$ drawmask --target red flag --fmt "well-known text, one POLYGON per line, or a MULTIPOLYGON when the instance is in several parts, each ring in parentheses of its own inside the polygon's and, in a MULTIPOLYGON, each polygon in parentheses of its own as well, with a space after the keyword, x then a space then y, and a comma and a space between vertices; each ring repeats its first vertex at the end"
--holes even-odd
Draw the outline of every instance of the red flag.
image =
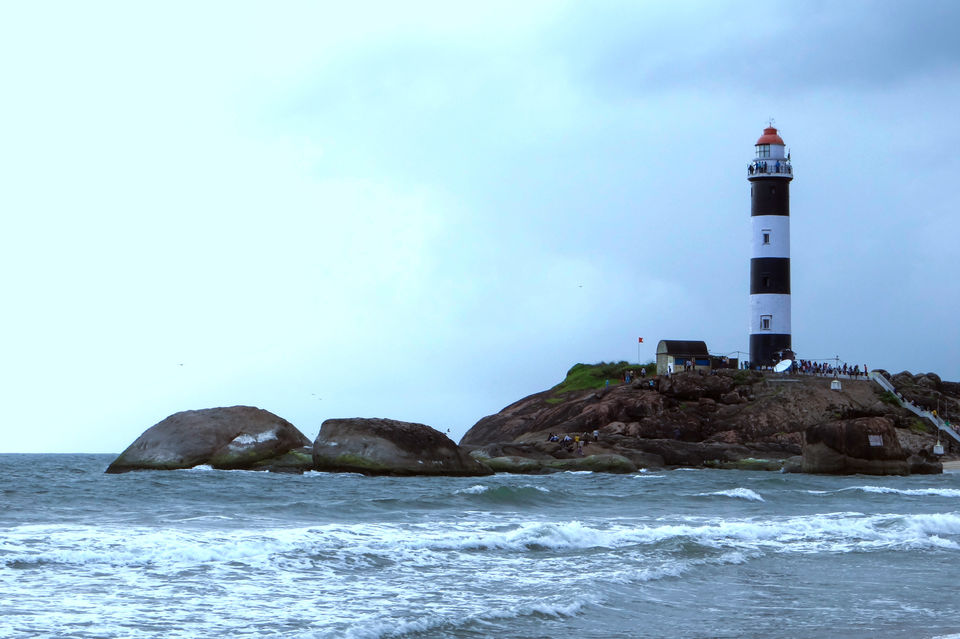
POLYGON ((639 339, 639 343, 643 343, 643 338, 641 337, 637 338, 639 339))

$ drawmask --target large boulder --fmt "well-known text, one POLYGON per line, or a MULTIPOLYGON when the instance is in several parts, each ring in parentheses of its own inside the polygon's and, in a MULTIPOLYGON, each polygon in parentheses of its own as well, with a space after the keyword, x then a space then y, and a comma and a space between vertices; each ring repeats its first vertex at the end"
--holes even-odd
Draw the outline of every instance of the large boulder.
POLYGON ((679 400, 698 400, 705 397, 716 400, 731 392, 735 385, 734 377, 730 375, 703 375, 698 372, 686 372, 663 377, 659 381, 659 390, 661 394, 669 396, 679 400))
POLYGON ((285 472, 301 472, 309 467, 299 450, 310 444, 309 440, 291 423, 268 411, 248 406, 234 406, 185 411, 173 414, 148 429, 111 463, 106 473, 120 473, 135 470, 165 470, 189 468, 206 463, 218 469, 270 469, 270 460, 281 460, 280 465, 285 472))
POLYGON ((929 450, 922 450, 917 453, 910 455, 907 459, 910 474, 941 474, 943 470, 942 462, 929 450))
POLYGON ((906 475, 910 472, 906 453, 900 445, 892 420, 886 417, 863 417, 854 419, 832 421, 807 428, 804 439, 802 469, 804 473, 835 474, 906 475))
POLYGON ((315 470, 333 472, 354 472, 372 475, 433 475, 480 476, 493 474, 492 470, 469 455, 442 433, 426 425, 386 419, 362 418, 330 419, 323 422, 319 433, 313 445, 313 461, 315 470))

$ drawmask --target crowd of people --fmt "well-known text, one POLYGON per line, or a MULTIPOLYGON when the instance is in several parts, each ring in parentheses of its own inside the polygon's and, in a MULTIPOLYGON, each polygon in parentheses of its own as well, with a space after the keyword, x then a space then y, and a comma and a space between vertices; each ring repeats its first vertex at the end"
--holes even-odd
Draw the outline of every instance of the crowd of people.
POLYGON ((841 376, 853 379, 866 378, 868 375, 868 368, 865 364, 861 367, 855 364, 851 365, 844 363, 842 365, 825 362, 817 362, 801 359, 794 362, 793 368, 793 372, 806 375, 814 375, 839 377, 841 376))
MULTIPOLYGON (((622 375, 622 379, 623 383, 629 383, 638 379, 637 374, 632 370, 625 370, 622 375)), ((645 366, 640 368, 639 378, 642 379, 646 377, 647 373, 645 366)))
POLYGON ((789 162, 777 160, 772 163, 757 160, 747 166, 749 175, 760 174, 781 174, 792 175, 792 166, 789 162))
MULTIPOLYGON (((575 452, 579 457, 584 455, 583 449, 590 441, 591 434, 587 432, 571 435, 566 433, 561 439, 560 435, 550 432, 546 441, 561 443, 563 448, 569 452, 575 452)), ((593 442, 599 441, 599 430, 595 429, 592 433, 593 442)))

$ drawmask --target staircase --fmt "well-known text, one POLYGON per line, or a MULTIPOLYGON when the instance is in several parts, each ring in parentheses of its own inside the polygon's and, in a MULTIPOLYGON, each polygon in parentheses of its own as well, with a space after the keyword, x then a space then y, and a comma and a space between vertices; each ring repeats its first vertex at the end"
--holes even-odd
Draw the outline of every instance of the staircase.
POLYGON ((870 372, 869 377, 883 388, 893 394, 900 405, 920 417, 928 420, 934 424, 941 432, 945 432, 956 441, 960 444, 960 435, 938 415, 933 414, 932 412, 921 409, 910 402, 899 397, 895 388, 891 382, 882 375, 874 372, 870 372))

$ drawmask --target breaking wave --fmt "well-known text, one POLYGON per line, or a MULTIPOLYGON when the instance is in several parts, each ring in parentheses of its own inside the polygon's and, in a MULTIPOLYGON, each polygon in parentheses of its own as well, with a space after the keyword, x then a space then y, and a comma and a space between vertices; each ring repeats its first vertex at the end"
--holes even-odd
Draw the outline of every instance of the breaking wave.
POLYGON ((764 498, 761 495, 754 491, 743 487, 739 487, 734 489, 724 490, 708 493, 700 493, 696 496, 722 496, 752 501, 765 502, 764 498))
POLYGON ((9 531, 0 547, 0 564, 19 568, 49 564, 153 566, 176 571, 193 564, 234 564, 265 566, 283 562, 323 563, 352 557, 351 561, 412 560, 425 564, 449 562, 449 553, 505 552, 512 553, 581 551, 602 549, 617 550, 661 545, 667 542, 683 541, 705 547, 772 552, 847 552, 897 548, 960 548, 954 536, 960 536, 960 514, 866 515, 858 513, 834 513, 769 520, 741 519, 638 524, 593 525, 579 521, 553 522, 537 521, 503 527, 489 525, 478 531, 474 525, 332 524, 308 528, 223 531, 152 529, 126 529, 22 526, 9 531))

